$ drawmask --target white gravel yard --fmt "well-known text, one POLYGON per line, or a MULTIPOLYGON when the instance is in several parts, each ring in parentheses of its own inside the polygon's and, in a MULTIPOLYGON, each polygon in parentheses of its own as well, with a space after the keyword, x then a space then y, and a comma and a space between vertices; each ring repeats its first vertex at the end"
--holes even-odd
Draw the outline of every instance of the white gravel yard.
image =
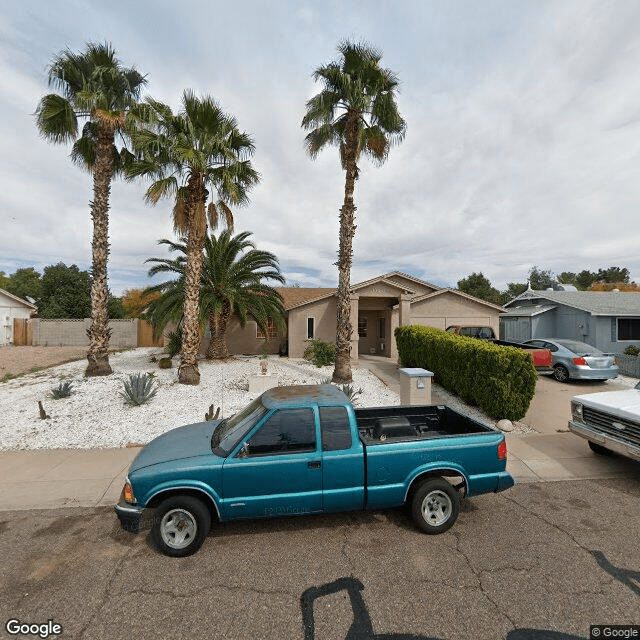
MULTIPOLYGON (((222 408, 221 417, 230 416, 259 395, 248 391, 249 376, 260 374, 259 357, 236 357, 223 363, 200 361, 201 382, 195 387, 177 383, 177 357, 173 369, 161 370, 150 358, 162 356, 162 348, 139 348, 110 355, 110 363, 115 373, 104 377, 85 378, 86 359, 72 362, 10 380, 0 385, 0 450, 74 448, 87 449, 120 447, 143 444, 166 431, 181 425, 202 421, 210 405, 222 408), (126 406, 120 394, 123 381, 138 372, 152 372, 158 388, 157 395, 146 404, 139 406, 126 406), (67 379, 74 383, 71 397, 55 400, 51 398, 50 390, 67 379), (38 401, 42 401, 49 418, 42 420, 39 415, 38 401)), ((332 375, 333 366, 317 368, 305 361, 269 356, 269 374, 277 377, 278 385, 313 384, 323 382, 332 375)), ((356 399, 356 406, 386 406, 399 404, 399 396, 366 369, 354 369, 354 388, 363 388, 363 394, 356 399)))

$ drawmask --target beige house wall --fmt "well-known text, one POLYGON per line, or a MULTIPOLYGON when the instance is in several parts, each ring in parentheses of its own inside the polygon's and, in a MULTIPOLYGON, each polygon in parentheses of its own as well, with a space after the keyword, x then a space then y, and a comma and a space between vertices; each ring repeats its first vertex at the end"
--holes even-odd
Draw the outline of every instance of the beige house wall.
MULTIPOLYGON (((247 320, 244 329, 241 325, 237 316, 231 316, 225 337, 228 349, 230 354, 245 355, 262 355, 265 342, 263 338, 258 338, 257 331, 257 323, 253 320, 247 320)), ((279 330, 276 336, 266 341, 266 354, 278 354, 284 341, 286 341, 286 336, 283 332, 279 330)), ((208 327, 201 341, 200 350, 201 355, 205 354, 210 342, 210 337, 208 327)))
POLYGON ((303 357, 304 351, 309 343, 307 336, 307 318, 314 317, 315 333, 314 338, 325 342, 335 344, 336 332, 336 324, 337 302, 336 298, 332 297, 307 304, 289 311, 288 324, 289 357, 298 358, 303 357))
POLYGON ((412 323, 427 326, 443 329, 451 325, 460 324, 469 324, 485 326, 491 326, 494 330, 495 334, 498 335, 499 321, 499 312, 467 298, 463 298, 449 292, 411 304, 412 323))

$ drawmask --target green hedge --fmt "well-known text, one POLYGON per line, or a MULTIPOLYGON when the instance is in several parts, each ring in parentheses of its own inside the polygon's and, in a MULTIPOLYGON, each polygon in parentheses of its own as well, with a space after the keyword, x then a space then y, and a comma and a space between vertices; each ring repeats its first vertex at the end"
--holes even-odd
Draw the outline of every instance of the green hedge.
POLYGON ((394 331, 401 361, 406 366, 424 368, 433 372, 437 383, 446 389, 457 394, 465 401, 478 406, 495 419, 518 420, 525 416, 535 391, 537 374, 530 355, 521 349, 496 345, 479 339, 459 336, 434 328, 413 325, 399 327, 394 331))

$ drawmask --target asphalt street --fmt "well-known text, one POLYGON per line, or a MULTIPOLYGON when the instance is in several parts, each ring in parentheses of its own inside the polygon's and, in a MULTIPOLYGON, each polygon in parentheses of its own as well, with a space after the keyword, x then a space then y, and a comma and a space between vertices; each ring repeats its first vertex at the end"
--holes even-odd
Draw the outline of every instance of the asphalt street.
POLYGON ((60 624, 63 638, 92 639, 231 639, 263 638, 274 639, 413 638, 445 640, 588 640, 592 624, 640 624, 640 477, 523 484, 501 494, 487 495, 465 501, 458 521, 449 532, 434 537, 419 533, 403 510, 310 517, 216 525, 199 553, 187 559, 170 559, 155 552, 145 531, 137 536, 121 531, 112 509, 106 507, 0 512, 0 609, 3 617, 1 635, 8 638, 39 637, 9 634, 5 622, 16 619, 22 624, 60 624))

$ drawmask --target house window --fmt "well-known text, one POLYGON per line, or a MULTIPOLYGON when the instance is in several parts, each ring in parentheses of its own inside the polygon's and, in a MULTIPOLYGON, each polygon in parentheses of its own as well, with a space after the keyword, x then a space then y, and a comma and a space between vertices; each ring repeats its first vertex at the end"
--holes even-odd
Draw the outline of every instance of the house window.
POLYGON ((307 320, 307 339, 309 340, 313 340, 315 336, 315 318, 313 317, 308 317, 307 320))
POLYGON ((621 341, 640 340, 640 318, 617 318, 618 330, 618 340, 621 341))
POLYGON ((266 331, 259 325, 257 325, 257 330, 256 337, 263 340, 277 337, 278 333, 278 329, 274 322, 273 318, 270 315, 267 319, 266 327, 266 331))
POLYGON ((361 338, 367 338, 367 331, 368 325, 366 316, 360 316, 358 320, 358 336, 361 338))
POLYGON ((380 317, 379 320, 379 338, 381 339, 385 339, 386 337, 386 320, 384 317, 380 317))

